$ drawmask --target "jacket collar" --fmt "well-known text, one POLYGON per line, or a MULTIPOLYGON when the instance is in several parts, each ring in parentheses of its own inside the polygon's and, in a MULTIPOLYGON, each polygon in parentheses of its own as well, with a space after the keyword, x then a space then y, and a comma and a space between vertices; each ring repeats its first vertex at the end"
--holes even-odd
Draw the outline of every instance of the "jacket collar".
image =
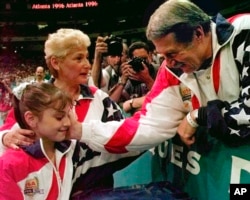
POLYGON ((227 41, 233 33, 234 29, 233 25, 228 22, 219 12, 218 14, 213 17, 212 20, 216 25, 216 32, 218 43, 221 45, 227 41))
MULTIPOLYGON (((41 140, 42 139, 38 140, 33 144, 29 146, 22 146, 21 148, 27 153, 32 156, 36 158, 45 158, 45 157, 44 153, 41 147, 42 143, 41 140)), ((69 149, 71 144, 71 140, 66 140, 68 141, 59 142, 55 143, 55 148, 62 153, 64 153, 69 149)))
MULTIPOLYGON (((89 86, 84 84, 81 84, 80 87, 80 94, 81 94, 83 98, 94 98, 93 93, 89 86)), ((53 84, 55 80, 55 78, 51 78, 49 81, 49 83, 53 84)))
POLYGON ((80 85, 80 89, 81 87, 80 92, 83 98, 87 98, 86 97, 90 98, 94 98, 93 93, 89 86, 85 85, 80 85))

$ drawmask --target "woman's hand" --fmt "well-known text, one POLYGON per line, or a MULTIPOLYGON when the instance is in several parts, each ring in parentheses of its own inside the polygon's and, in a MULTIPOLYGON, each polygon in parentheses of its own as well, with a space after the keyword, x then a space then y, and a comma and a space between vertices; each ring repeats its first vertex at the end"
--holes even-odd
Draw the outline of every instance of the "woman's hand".
POLYGON ((19 129, 12 130, 4 134, 2 139, 3 145, 7 147, 8 148, 19 149, 19 146, 28 146, 34 143, 36 138, 36 137, 33 131, 31 130, 23 129, 17 128, 19 129))

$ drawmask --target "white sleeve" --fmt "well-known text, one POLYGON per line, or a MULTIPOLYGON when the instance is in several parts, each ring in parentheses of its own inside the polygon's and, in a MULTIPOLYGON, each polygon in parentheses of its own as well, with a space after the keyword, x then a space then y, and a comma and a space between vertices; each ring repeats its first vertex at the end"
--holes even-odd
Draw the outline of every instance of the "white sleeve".
POLYGON ((132 116, 121 121, 111 121, 105 123, 97 120, 82 124, 82 140, 93 149, 99 151, 107 151, 113 153, 124 153, 129 151, 146 150, 156 146, 166 140, 170 139, 175 136, 177 128, 179 124, 186 114, 186 112, 181 99, 176 96, 176 92, 180 89, 177 86, 174 90, 173 86, 171 91, 167 89, 163 91, 156 97, 145 103, 145 108, 141 111, 136 113, 132 116))
POLYGON ((110 76, 107 71, 108 70, 103 69, 102 71, 102 75, 104 79, 106 84, 105 85, 105 86, 101 88, 101 90, 107 93, 108 93, 108 88, 110 77, 110 76))

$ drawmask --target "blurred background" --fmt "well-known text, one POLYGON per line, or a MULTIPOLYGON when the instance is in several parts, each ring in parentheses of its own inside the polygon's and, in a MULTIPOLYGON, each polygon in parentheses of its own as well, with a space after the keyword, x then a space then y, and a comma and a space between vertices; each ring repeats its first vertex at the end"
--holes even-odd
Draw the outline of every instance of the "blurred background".
MULTIPOLYGON (((0 5, 0 53, 12 52, 27 57, 43 54, 43 43, 48 33, 53 32, 58 28, 67 27, 80 29, 90 35, 94 41, 98 35, 108 35, 112 33, 121 37, 128 43, 134 40, 141 39, 145 39, 145 35, 144 30, 150 16, 154 11, 165 0, 76 0, 1 0, 0 5)), ((209 14, 213 15, 219 11, 226 16, 242 12, 247 12, 250 7, 250 0, 244 0, 239 1, 233 0, 227 1, 223 0, 192 0, 209 14)))

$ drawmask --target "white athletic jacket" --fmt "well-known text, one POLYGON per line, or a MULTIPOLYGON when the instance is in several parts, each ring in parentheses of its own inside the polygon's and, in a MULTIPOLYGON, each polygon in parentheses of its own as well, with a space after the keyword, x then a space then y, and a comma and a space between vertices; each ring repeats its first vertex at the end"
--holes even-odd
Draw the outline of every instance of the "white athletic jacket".
POLYGON ((179 69, 169 70, 163 61, 158 73, 153 87, 147 96, 141 111, 137 113, 132 117, 119 122, 115 121, 104 123, 98 120, 83 123, 83 139, 88 145, 101 151, 103 150, 115 153, 120 153, 130 151, 137 149, 148 149, 174 136, 178 126, 187 113, 195 108, 199 108, 199 113, 202 123, 199 125, 207 127, 210 133, 214 136, 230 144, 235 145, 246 140, 250 133, 249 124, 250 126, 250 75, 250 45, 250 14, 242 14, 234 16, 227 20, 219 14, 211 21, 213 55, 211 65, 203 67, 191 74, 185 74, 179 69))

